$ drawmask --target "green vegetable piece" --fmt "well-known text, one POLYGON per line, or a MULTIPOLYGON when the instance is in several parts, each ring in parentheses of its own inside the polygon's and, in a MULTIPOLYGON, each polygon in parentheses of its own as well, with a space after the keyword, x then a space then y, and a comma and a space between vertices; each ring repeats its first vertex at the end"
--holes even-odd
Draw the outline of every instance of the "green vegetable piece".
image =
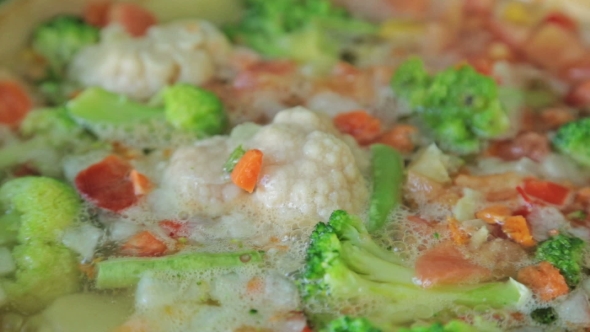
POLYGON ((87 150, 94 142, 93 138, 85 132, 84 128, 80 127, 70 118, 65 109, 61 108, 43 109, 30 111, 19 128, 21 133, 26 138, 22 141, 4 146, 0 150, 0 169, 4 169, 25 163, 30 163, 44 175, 57 177, 61 175, 61 166, 58 159, 69 153, 74 153, 87 150))
POLYGON ((407 102, 410 107, 416 108, 421 106, 421 101, 424 100, 426 92, 432 80, 430 75, 425 69, 423 61, 417 57, 411 57, 399 66, 392 77, 390 84, 396 95, 401 99, 407 102))
POLYGON ((18 225, 16 239, 18 243, 11 252, 17 268, 13 279, 0 279, 0 287, 7 293, 9 304, 22 313, 29 314, 38 311, 60 296, 77 291, 79 287, 79 274, 75 255, 61 244, 61 236, 66 228, 74 224, 81 208, 81 201, 73 188, 55 179, 43 177, 21 177, 7 182, 0 187, 0 211, 4 212, 1 223, 10 223, 11 229, 18 225))
POLYGON ((78 214, 81 207, 81 201, 74 189, 64 183, 54 179, 42 177, 23 177, 6 182, 0 189, 0 211, 8 211, 12 220, 15 214, 19 215, 18 241, 23 244, 33 240, 47 243, 59 243, 61 235, 66 228, 72 225, 78 214))
POLYGON ((431 76, 426 73, 422 61, 416 58, 411 58, 401 65, 392 77, 391 86, 398 97, 409 105, 412 111, 430 132, 441 148, 461 155, 476 153, 481 149, 483 140, 499 137, 510 129, 510 122, 505 107, 500 100, 500 96, 497 85, 492 78, 479 74, 471 66, 463 66, 459 68, 450 68, 431 76))
POLYGON ((382 228, 392 210, 400 204, 401 200, 401 193, 403 178, 403 160, 401 156, 395 149, 383 144, 375 144, 371 145, 372 159, 373 187, 370 201, 369 218, 367 228, 370 232, 374 232, 382 228))
POLYGON ((63 75, 66 67, 76 53, 86 46, 97 43, 99 39, 99 29, 85 23, 81 18, 73 16, 59 16, 37 27, 33 34, 32 49, 45 58, 49 65, 52 76, 59 77, 63 75))
POLYGON ((223 167, 223 171, 226 173, 231 173, 233 170, 235 166, 243 155, 247 152, 243 149, 242 145, 240 145, 234 149, 230 155, 228 159, 224 164, 223 167))
MULTIPOLYGON (((479 307, 484 306, 501 308, 521 305, 524 300, 528 298, 530 292, 526 287, 512 279, 505 282, 491 282, 474 285, 451 285, 425 289, 413 282, 414 270, 391 261, 399 259, 395 257, 390 260, 382 259, 369 251, 349 240, 338 230, 345 229, 342 225, 332 226, 332 218, 327 224, 319 222, 310 237, 310 243, 306 253, 305 264, 296 281, 303 300, 322 303, 337 308, 352 301, 380 303, 379 307, 363 316, 380 327, 390 324, 396 324, 416 320, 424 310, 435 313, 454 305, 463 305, 469 307, 479 307)), ((354 218, 349 218, 353 228, 362 227, 354 218)), ((344 211, 334 211, 339 215, 339 222, 343 222, 344 211)), ((389 256, 398 256, 392 252, 389 256)), ((364 230, 358 233, 368 233, 364 230)))
POLYGON ((222 134, 228 125, 228 119, 221 101, 215 94, 206 90, 187 84, 178 84, 165 88, 162 93, 165 109, 166 120, 176 128, 197 133, 201 136, 208 136, 222 134))
POLYGON ((162 110, 139 103, 131 100, 125 96, 110 92, 100 88, 93 87, 85 90, 75 98, 69 101, 66 105, 68 112, 76 121, 85 125, 126 125, 139 123, 143 121, 160 120, 164 120, 164 114, 162 110))
MULTIPOLYGON (((438 323, 438 322, 428 326, 420 326, 409 328, 402 328, 397 332, 480 332, 485 331, 479 327, 475 327, 468 324, 462 321, 458 320, 452 320, 446 324, 438 323)), ((488 331, 491 329, 484 329, 488 331)))
POLYGON ((582 274, 582 265, 583 255, 586 245, 584 241, 576 237, 560 234, 539 244, 536 251, 536 258, 541 261, 547 261, 560 270, 561 273, 570 287, 574 287, 580 282, 582 274))
POLYGON ((12 252, 17 268, 15 275, 15 280, 5 279, 0 279, 0 285, 7 293, 10 304, 20 312, 29 314, 37 312, 48 305, 57 298, 63 295, 73 293, 80 289, 79 272, 75 255, 68 249, 60 245, 33 242, 16 246, 12 252))
POLYGON ((355 318, 348 316, 342 316, 333 320, 320 330, 320 332, 381 332, 381 330, 373 326, 370 321, 365 318, 355 318))
POLYGON ((342 50, 354 40, 358 41, 359 37, 376 33, 377 27, 373 24, 352 18, 344 9, 335 6, 328 0, 276 0, 272 1, 258 0, 246 0, 246 11, 244 17, 238 24, 226 27, 226 31, 233 40, 247 45, 259 52, 270 57, 284 57, 293 59, 298 61, 325 64, 335 63, 338 59, 342 50))
POLYGON ((590 118, 584 118, 579 120, 562 125, 558 130, 552 141, 556 149, 568 156, 583 166, 590 167, 590 144, 588 144, 588 137, 590 137, 590 118))
POLYGON ((242 266, 246 264, 252 264, 261 262, 263 257, 262 253, 255 251, 246 251, 242 252, 222 253, 196 253, 180 254, 156 258, 115 258, 97 263, 98 271, 96 282, 96 287, 100 289, 123 288, 135 285, 139 280, 142 274, 147 271, 156 271, 178 273, 189 272, 219 268, 230 268, 242 266))
POLYGON ((547 325, 551 324, 557 320, 558 316, 555 310, 551 307, 548 307, 544 308, 539 308, 532 311, 530 315, 533 320, 541 324, 547 325))
POLYGON ((19 214, 13 211, 9 211, 11 212, 6 213, 0 217, 0 246, 7 246, 15 244, 17 241, 18 229, 20 225, 20 218, 19 214))

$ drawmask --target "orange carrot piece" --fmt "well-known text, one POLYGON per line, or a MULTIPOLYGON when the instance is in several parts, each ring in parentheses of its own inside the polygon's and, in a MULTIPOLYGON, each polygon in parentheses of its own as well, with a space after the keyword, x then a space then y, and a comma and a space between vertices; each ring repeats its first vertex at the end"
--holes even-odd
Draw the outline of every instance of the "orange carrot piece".
POLYGON ((262 168, 263 152, 257 149, 247 150, 235 166, 231 174, 231 179, 234 184, 250 193, 254 191, 262 168))
POLYGON ((507 217, 511 215, 511 210, 507 206, 503 205, 495 205, 484 208, 476 213, 476 218, 480 219, 490 224, 502 224, 507 217))
POLYGON ((353 136, 359 144, 367 144, 373 142, 381 134, 381 122, 379 119, 372 116, 363 110, 362 110, 338 114, 333 120, 335 127, 341 132, 353 136))
POLYGON ((109 9, 107 19, 108 23, 117 23, 124 27, 128 33, 135 37, 140 37, 146 34, 147 30, 153 25, 157 24, 157 20, 154 14, 137 4, 131 3, 115 3, 109 9))
POLYGON ((26 91, 21 85, 14 81, 5 80, 7 81, 0 81, 0 124, 12 126, 17 126, 22 121, 33 106, 32 100, 26 91))
POLYGON ((147 194, 153 188, 153 184, 151 182, 146 176, 134 169, 130 173, 130 179, 133 185, 134 192, 136 196, 139 196, 147 194))
POLYGON ((451 238, 455 244, 459 245, 463 245, 468 243, 470 238, 469 234, 461 228, 458 221, 454 218, 451 217, 447 220, 448 224, 448 228, 450 232, 451 236, 451 238))
POLYGON ((384 133, 380 138, 379 136, 378 142, 384 144, 388 145, 399 151, 404 153, 408 153, 414 151, 415 145, 413 141, 413 137, 418 131, 416 127, 409 125, 401 124, 393 127, 388 131, 384 133))
POLYGON ((528 224, 526 220, 523 216, 517 215, 515 216, 511 216, 505 219, 504 223, 502 225, 502 230, 509 238, 525 247, 531 247, 537 244, 533 238, 528 224))
POLYGON ((536 265, 523 268, 517 273, 517 280, 528 287, 543 301, 550 301, 569 292, 569 289, 564 277, 560 274, 559 270, 548 262, 544 261, 536 265))
POLYGON ((160 256, 164 254, 167 250, 166 244, 161 241, 148 231, 143 231, 136 234, 127 240, 121 247, 121 252, 123 255, 132 256, 146 257, 151 256, 160 256))

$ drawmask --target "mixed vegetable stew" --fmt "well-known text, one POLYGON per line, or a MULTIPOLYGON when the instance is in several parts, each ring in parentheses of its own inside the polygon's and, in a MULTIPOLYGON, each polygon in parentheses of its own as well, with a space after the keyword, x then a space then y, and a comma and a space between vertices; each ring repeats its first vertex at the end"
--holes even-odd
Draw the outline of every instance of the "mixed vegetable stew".
MULTIPOLYGON (((0 73, 0 330, 10 332, 167 332, 186 331, 279 332, 590 331, 590 4, 585 0, 552 1, 462 0, 246 0, 222 7, 234 19, 213 23, 205 16, 164 19, 148 5, 93 0, 78 14, 60 14, 38 23, 25 46, 0 73)), ((205 2, 185 2, 186 9, 195 13, 205 2)))

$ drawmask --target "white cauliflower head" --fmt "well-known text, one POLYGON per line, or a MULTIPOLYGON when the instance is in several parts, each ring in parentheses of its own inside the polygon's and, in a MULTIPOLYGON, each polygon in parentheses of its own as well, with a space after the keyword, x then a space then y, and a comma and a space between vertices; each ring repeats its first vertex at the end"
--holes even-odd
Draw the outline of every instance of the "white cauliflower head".
POLYGON ((248 237, 262 232, 266 235, 282 237, 292 230, 302 230, 312 228, 318 221, 327 220, 333 210, 344 209, 354 214, 362 213, 366 206, 368 198, 368 186, 363 174, 368 166, 366 152, 360 149, 350 137, 339 134, 328 116, 297 107, 280 112, 271 124, 261 127, 247 138, 219 137, 199 142, 194 146, 179 148, 172 157, 162 182, 162 192, 169 202, 185 215, 196 215, 215 220, 214 226, 208 227, 218 237, 248 237), (234 148, 240 144, 246 149, 260 149, 264 154, 262 170, 255 192, 249 194, 235 186, 223 171, 223 165, 234 148))
POLYGON ((200 20, 184 20, 151 27, 145 37, 135 38, 126 33, 121 26, 114 24, 102 29, 100 43, 85 48, 76 55, 69 68, 69 75, 72 80, 86 86, 99 86, 107 90, 123 94, 138 100, 145 100, 150 98, 164 86, 178 82, 189 83, 197 85, 203 84, 214 76, 218 68, 228 60, 231 52, 231 45, 222 33, 210 23, 200 20))

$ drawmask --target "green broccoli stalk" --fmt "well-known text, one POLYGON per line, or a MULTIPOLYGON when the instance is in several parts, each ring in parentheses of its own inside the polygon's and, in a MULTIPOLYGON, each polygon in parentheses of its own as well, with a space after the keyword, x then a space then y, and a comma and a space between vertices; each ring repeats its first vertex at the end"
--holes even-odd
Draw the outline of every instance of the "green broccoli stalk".
POLYGON ((176 139, 188 138, 192 140, 196 137, 201 138, 223 133, 228 123, 227 116, 224 111, 221 101, 213 94, 197 87, 184 84, 178 84, 163 89, 155 99, 158 103, 163 101, 163 105, 148 105, 130 99, 125 96, 111 92, 95 87, 86 89, 65 105, 70 115, 74 120, 104 141, 117 141, 143 147, 153 147, 168 143, 176 139))
POLYGON ((343 9, 336 7, 328 0, 276 0, 272 1, 258 0, 246 0, 246 12, 242 20, 236 25, 225 28, 227 32, 232 39, 249 46, 266 56, 288 58, 303 62, 324 63, 330 63, 335 61, 346 44, 360 36, 374 34, 377 30, 376 26, 369 23, 354 19, 343 9))
POLYGON ((560 270, 561 273, 570 287, 574 287, 580 282, 582 274, 582 266, 583 256, 586 245, 584 241, 576 237, 560 234, 539 244, 535 255, 538 260, 543 261, 547 261, 560 270))
POLYGON ((20 133, 25 139, 5 146, 0 149, 0 169, 5 169, 22 164, 28 163, 43 175, 59 177, 62 171, 60 160, 67 154, 85 151, 94 144, 94 138, 74 122, 63 108, 41 109, 29 112, 19 128, 20 133))
POLYGON ((403 63, 396 71, 391 80, 391 87, 399 98, 408 104, 412 111, 420 121, 431 133, 441 148, 460 154, 469 154, 478 152, 481 148, 483 140, 495 138, 505 134, 510 128, 509 119, 505 109, 500 100, 497 85, 492 78, 479 74, 471 66, 463 66, 459 68, 450 68, 432 76, 427 73, 421 60, 414 58, 403 63))
POLYGON ((104 261, 98 263, 98 272, 96 280, 96 287, 99 289, 122 288, 133 286, 138 282, 142 274, 149 271, 171 272, 175 273, 190 272, 220 268, 233 268, 261 262, 263 257, 262 253, 255 251, 246 251, 242 252, 220 253, 196 253, 180 254, 156 258, 117 258, 104 261))
POLYGON ((354 237, 349 234, 367 234, 367 229, 354 217, 349 216, 343 211, 335 211, 327 224, 319 223, 311 234, 304 267, 297 278, 297 282, 302 298, 307 301, 320 302, 337 308, 343 303, 379 303, 378 308, 365 316, 380 327, 412 320, 418 318, 426 311, 434 314, 453 305, 462 305, 470 307, 483 306, 498 308, 512 307, 520 305, 527 299, 530 293, 526 287, 511 279, 505 282, 493 282, 474 285, 459 285, 443 286, 426 289, 413 283, 414 270, 394 262, 399 260, 395 253, 391 253, 392 259, 383 259, 364 248, 373 248, 378 245, 369 244, 370 239, 365 237, 362 241, 349 239, 354 237), (347 219, 351 227, 346 226, 347 219))
POLYGON ((381 330, 373 326, 370 321, 365 318, 355 318, 348 316, 341 316, 331 321, 324 327, 319 332, 381 332, 381 330))
MULTIPOLYGON (((6 182, 0 189, 0 210, 12 220, 18 218, 18 229, 16 233, 16 239, 17 245, 11 250, 17 269, 13 276, 9 278, 0 278, 0 287, 7 293, 9 304, 19 311, 25 313, 33 313, 48 305, 59 296, 74 292, 79 289, 79 274, 75 255, 59 242, 65 229, 73 224, 77 217, 81 208, 81 202, 75 190, 67 185, 54 179, 42 177, 23 177, 6 182)), ((0 222, 6 222, 3 217, 0 222)))
POLYGON ((590 146, 587 140, 590 135, 590 118, 584 118, 579 120, 562 125, 558 130, 552 141, 555 148, 562 153, 568 156, 583 166, 590 167, 590 146))
POLYGON ((97 43, 99 39, 99 29, 85 23, 81 18, 73 16, 59 16, 38 26, 34 32, 32 42, 32 46, 33 50, 44 58, 48 64, 53 77, 62 77, 66 67, 76 53, 86 46, 97 43))
POLYGON ((208 136, 222 134, 228 125, 228 119, 221 101, 215 94, 206 90, 187 84, 177 84, 166 88, 162 91, 162 95, 164 102, 166 120, 176 128, 195 133, 201 136, 208 136))

